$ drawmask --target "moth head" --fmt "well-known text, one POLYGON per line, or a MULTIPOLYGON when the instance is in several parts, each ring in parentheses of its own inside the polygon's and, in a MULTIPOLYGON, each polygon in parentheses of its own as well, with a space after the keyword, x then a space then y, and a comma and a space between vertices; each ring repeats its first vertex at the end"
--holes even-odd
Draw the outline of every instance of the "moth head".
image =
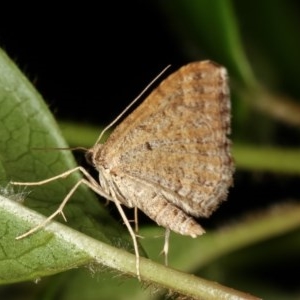
POLYGON ((93 158, 93 154, 94 154, 92 150, 94 149, 92 148, 90 149, 88 149, 85 153, 85 158, 88 164, 92 165, 93 167, 94 165, 93 158))
POLYGON ((85 153, 85 157, 87 162, 91 165, 95 167, 97 167, 97 163, 98 159, 101 155, 101 149, 103 145, 101 144, 95 144, 92 148, 88 149, 85 153))

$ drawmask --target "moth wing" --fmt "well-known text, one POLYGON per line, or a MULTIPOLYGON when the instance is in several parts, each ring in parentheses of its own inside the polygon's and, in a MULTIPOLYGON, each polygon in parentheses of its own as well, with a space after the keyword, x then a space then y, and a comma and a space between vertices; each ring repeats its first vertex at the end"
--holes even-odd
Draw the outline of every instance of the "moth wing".
MULTIPOLYGON (((227 74, 225 68, 210 61, 190 63, 183 67, 164 80, 146 99, 139 107, 135 110, 117 127, 103 146, 102 153, 103 164, 114 176, 131 178, 153 188, 153 191, 162 195, 169 201, 189 214, 196 216, 209 216, 226 197, 228 188, 232 183, 232 177, 234 169, 230 151, 230 141, 227 136, 230 132, 230 103, 227 74)), ((127 187, 119 186, 120 192, 127 187)))

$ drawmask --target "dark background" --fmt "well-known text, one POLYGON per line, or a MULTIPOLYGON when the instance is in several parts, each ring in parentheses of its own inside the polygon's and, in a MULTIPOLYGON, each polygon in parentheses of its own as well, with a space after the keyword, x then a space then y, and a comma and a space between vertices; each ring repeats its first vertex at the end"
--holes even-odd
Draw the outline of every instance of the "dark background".
POLYGON ((187 61, 179 45, 168 29, 169 23, 154 5, 147 1, 121 1, 117 4, 113 1, 102 2, 99 6, 92 3, 85 5, 73 2, 68 8, 47 1, 32 7, 32 11, 24 10, 18 5, 17 12, 13 9, 0 18, 0 44, 34 83, 49 105, 56 117, 79 120, 100 125, 104 125, 115 118, 132 99, 165 67, 170 64, 174 65, 173 70, 187 61))

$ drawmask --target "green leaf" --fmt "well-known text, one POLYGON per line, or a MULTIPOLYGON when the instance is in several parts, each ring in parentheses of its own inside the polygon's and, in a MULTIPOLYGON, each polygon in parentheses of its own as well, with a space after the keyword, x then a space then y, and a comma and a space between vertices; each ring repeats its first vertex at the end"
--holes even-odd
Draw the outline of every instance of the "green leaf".
POLYGON ((233 148, 233 153, 237 167, 241 169, 247 170, 258 171, 270 171, 276 173, 296 174, 300 174, 300 156, 299 149, 288 148, 272 147, 260 147, 251 145, 239 144, 235 144, 233 148))
MULTIPOLYGON (((28 182, 42 180, 64 172, 77 166, 70 151, 51 151, 35 150, 33 148, 68 147, 55 121, 41 97, 25 77, 7 56, 4 52, 0 50, 0 107, 0 134, 1 138, 0 151, 1 162, 0 167, 0 181, 2 188, 2 195, 7 196, 24 198, 24 205, 46 215, 53 213, 69 191, 78 181, 80 174, 74 174, 66 178, 42 186, 28 187, 16 187, 13 192, 12 187, 8 185, 10 181, 24 181, 28 182)), ((81 186, 71 199, 64 211, 68 221, 68 225, 109 244, 117 243, 122 247, 132 248, 130 239, 126 231, 111 218, 98 202, 97 198, 87 187, 81 186)), ((26 226, 21 226, 14 237, 30 229, 35 221, 31 220, 26 226)), ((11 278, 12 281, 25 280, 26 274, 18 274, 17 270, 10 269, 16 278, 11 278)), ((66 250, 65 255, 67 260, 70 259, 66 250)), ((32 275, 28 272, 28 279, 32 279, 32 275)), ((1 268, 1 272, 7 272, 1 268)))
POLYGON ((87 263, 92 260, 85 251, 85 250, 75 246, 72 242, 74 238, 76 231, 64 228, 65 226, 53 223, 47 227, 47 232, 41 231, 22 240, 15 239, 24 229, 30 227, 34 223, 42 222, 44 218, 33 211, 31 211, 15 201, 0 196, 0 234, 1 238, 0 265, 0 284, 26 280, 37 280, 41 277, 57 273, 87 263), (66 232, 72 232, 67 237, 66 232))
MULTIPOLYGON (((21 229, 29 224, 38 224, 45 219, 36 213, 24 207, 15 201, 0 196, 0 226, 1 230, 0 234, 1 238, 0 246, 0 284, 30 279, 38 281, 41 277, 80 266, 90 264, 107 266, 123 273, 135 275, 135 255, 96 240, 70 228, 55 222, 53 222, 42 231, 20 241, 16 241, 15 237, 21 229)), ((161 285, 175 292, 204 299, 217 299, 235 296, 245 299, 257 299, 241 292, 235 291, 224 286, 171 269, 147 259, 141 257, 141 275, 146 281, 161 285)))

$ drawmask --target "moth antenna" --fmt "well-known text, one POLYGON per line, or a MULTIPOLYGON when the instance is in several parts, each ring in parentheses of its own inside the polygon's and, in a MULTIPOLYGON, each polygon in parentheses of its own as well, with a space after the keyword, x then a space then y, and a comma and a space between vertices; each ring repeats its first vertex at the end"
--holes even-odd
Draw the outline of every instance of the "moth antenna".
POLYGON ((158 80, 162 75, 171 65, 169 65, 163 69, 145 88, 142 91, 124 110, 108 125, 103 129, 98 138, 96 141, 95 145, 99 143, 101 140, 105 132, 109 129, 126 113, 142 96, 154 83, 154 82, 158 80))
POLYGON ((87 152, 88 149, 84 147, 49 147, 45 148, 41 147, 42 148, 38 147, 34 147, 30 149, 37 150, 49 151, 60 150, 67 150, 74 151, 78 150, 80 151, 87 152))

